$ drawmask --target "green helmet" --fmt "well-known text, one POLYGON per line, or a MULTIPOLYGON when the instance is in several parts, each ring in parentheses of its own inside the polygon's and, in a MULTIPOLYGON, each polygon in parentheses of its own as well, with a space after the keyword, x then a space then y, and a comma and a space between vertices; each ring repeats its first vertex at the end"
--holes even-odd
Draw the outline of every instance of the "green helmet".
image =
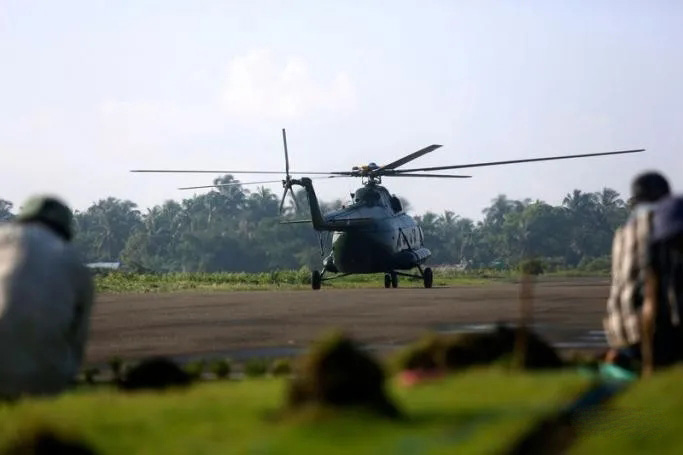
POLYGON ((52 196, 33 196, 25 202, 16 218, 20 222, 40 222, 44 223, 56 231, 67 240, 71 239, 73 234, 72 225, 73 214, 67 205, 57 198, 52 196))

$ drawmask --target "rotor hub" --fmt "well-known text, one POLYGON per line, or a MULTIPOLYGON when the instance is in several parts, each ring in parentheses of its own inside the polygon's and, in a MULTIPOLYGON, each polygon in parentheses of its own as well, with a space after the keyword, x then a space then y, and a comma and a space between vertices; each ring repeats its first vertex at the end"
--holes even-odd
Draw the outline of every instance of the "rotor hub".
POLYGON ((353 166, 351 171, 353 175, 363 177, 373 177, 373 173, 380 168, 376 163, 370 161, 370 163, 362 165, 357 166, 353 166))

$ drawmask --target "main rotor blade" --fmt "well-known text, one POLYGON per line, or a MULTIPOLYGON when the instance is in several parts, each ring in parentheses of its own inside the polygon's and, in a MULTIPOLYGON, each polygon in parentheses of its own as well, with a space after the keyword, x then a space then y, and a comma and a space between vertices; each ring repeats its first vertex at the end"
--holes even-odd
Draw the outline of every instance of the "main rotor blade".
POLYGON ((423 168, 408 169, 395 171, 398 173, 415 172, 426 171, 435 171, 440 170, 469 168, 489 166, 512 164, 531 162, 547 161, 568 159, 603 156, 624 154, 637 153, 645 151, 645 149, 632 150, 586 154, 560 156, 514 160, 491 162, 446 166, 442 166, 423 168))
MULTIPOLYGON (((208 185, 187 187, 181 187, 177 189, 181 190, 200 189, 223 187, 239 185, 269 184, 272 183, 282 183, 282 180, 271 180, 269 181, 253 181, 245 182, 237 181, 228 183, 208 185)), ((333 178, 348 177, 350 176, 345 176, 333 175, 335 176, 319 177, 312 177, 311 180, 324 180, 333 178)))
POLYGON ((281 180, 272 180, 270 181, 264 181, 242 182, 238 181, 227 183, 201 186, 183 187, 177 189, 181 190, 200 189, 222 187, 225 187, 239 185, 266 184, 269 183, 281 183, 281 180))
MULTIPOLYGON (((142 169, 129 171, 133 173, 202 173, 225 174, 282 174, 282 171, 257 171, 235 170, 184 170, 142 169)), ((290 171, 290 174, 300 174, 323 175, 347 175, 351 172, 329 172, 313 171, 307 172, 297 171, 299 172, 290 171)))
POLYGON ((373 171, 374 174, 380 173, 384 170, 394 169, 413 160, 433 151, 441 147, 441 145, 434 144, 429 146, 405 156, 395 161, 380 167, 373 171))
POLYGON ((424 174, 402 173, 386 174, 382 175, 383 179, 385 177, 417 177, 440 178, 450 178, 465 179, 473 177, 469 175, 460 175, 438 174, 424 174))
POLYGON ((288 152, 286 136, 286 132, 284 128, 283 127, 282 132, 283 140, 285 156, 286 172, 286 176, 289 177, 289 169, 288 152))

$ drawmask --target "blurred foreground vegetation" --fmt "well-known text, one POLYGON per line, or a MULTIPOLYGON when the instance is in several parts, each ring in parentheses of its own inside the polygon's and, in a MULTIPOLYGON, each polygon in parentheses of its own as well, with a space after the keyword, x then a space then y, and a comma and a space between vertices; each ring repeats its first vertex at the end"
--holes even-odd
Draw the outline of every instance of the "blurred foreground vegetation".
POLYGON ((405 413, 405 419, 391 420, 353 410, 337 411, 312 407, 291 415, 283 410, 286 380, 275 378, 201 383, 183 391, 123 393, 104 387, 84 388, 50 400, 26 400, 14 405, 0 405, 0 449, 17 438, 45 429, 86 444, 99 454, 115 454, 162 453, 166 454, 283 453, 453 453, 454 448, 464 454, 499 453, 532 427, 535 422, 574 399, 587 385, 587 379, 571 373, 547 373, 531 375, 501 370, 479 370, 410 388, 402 387, 396 380, 390 384, 389 393, 405 413))
MULTIPOLYGON (((568 371, 532 373, 495 367, 475 369, 408 387, 396 376, 388 382, 388 393, 405 414, 402 419, 392 420, 358 410, 312 407, 290 414, 285 407, 287 379, 275 376, 255 379, 206 381, 185 389, 123 393, 110 386, 82 386, 57 398, 24 400, 16 403, 0 403, 0 452, 18 440, 47 432, 67 440, 81 442, 98 454, 273 453, 399 453, 413 454, 460 453, 476 454, 507 453, 541 422, 573 402, 591 386, 588 377, 568 371)), ((650 380, 640 380, 577 423, 569 448, 563 453, 574 454, 616 453, 623 455, 652 453, 677 455, 683 442, 683 394, 680 390, 683 369, 678 367, 656 373, 650 380)))
MULTIPOLYGON (((75 215, 76 243, 86 262, 121 262, 128 271, 161 273, 178 272, 258 272, 305 267, 319 268, 321 262, 318 236, 308 224, 281 225, 278 195, 263 187, 252 192, 238 185, 222 187, 178 202, 170 200, 141 212, 134 202, 111 197, 99 201, 75 215)), ((536 199, 513 200, 501 195, 492 200, 491 205, 483 210, 483 218, 479 221, 461 217, 451 210, 440 213, 429 212, 414 216, 424 231, 425 245, 433 252, 430 264, 457 265, 471 269, 515 270, 525 258, 540 258, 549 272, 558 269, 602 269, 609 261, 613 232, 628 216, 627 206, 616 191, 605 188, 598 192, 571 191, 557 207, 536 199)), ((304 192, 298 192, 301 210, 291 205, 285 208, 285 218, 310 219, 304 192)), ((0 221, 11 219, 13 204, 0 198, 0 221)), ((320 203, 324 212, 342 207, 343 200, 320 203)), ((215 179, 216 184, 235 182, 231 174, 215 179)), ((323 242, 329 252, 330 238, 323 235, 323 242)), ((408 202, 403 203, 410 213, 408 202)))

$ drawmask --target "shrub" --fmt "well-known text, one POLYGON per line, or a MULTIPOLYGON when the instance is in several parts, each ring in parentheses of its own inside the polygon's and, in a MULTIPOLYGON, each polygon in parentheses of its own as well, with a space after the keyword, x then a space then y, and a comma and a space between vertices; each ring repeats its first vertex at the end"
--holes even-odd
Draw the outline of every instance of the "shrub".
POLYGON ((543 262, 539 259, 528 259, 520 262, 519 267, 520 271, 524 274, 533 275, 539 275, 544 273, 544 267, 543 262))
POLYGON ((198 360, 189 362, 184 365, 184 370, 191 378, 196 380, 201 378, 204 372, 206 365, 205 359, 200 359, 198 360))
POLYGON ((116 356, 111 358, 108 362, 108 364, 111 370, 114 381, 118 381, 122 378, 124 367, 123 361, 120 357, 116 356))
POLYGON ((96 376, 100 373, 100 369, 94 367, 84 368, 83 373, 84 380, 88 385, 93 385, 95 381, 95 376, 96 376))
POLYGON ((443 367, 442 353, 444 348, 443 345, 444 338, 433 334, 430 334, 417 341, 401 350, 395 355, 392 363, 398 371, 407 370, 435 370, 443 367))
POLYGON ((285 376, 291 374, 292 371, 290 359, 277 359, 271 364, 270 369, 270 373, 274 376, 285 376))
POLYGON ((381 366, 366 353, 361 350, 348 338, 340 334, 334 334, 313 345, 309 354, 302 359, 295 378, 290 382, 287 402, 289 407, 295 409, 308 404, 314 404, 335 407, 360 407, 388 417, 399 417, 399 411, 385 393, 384 384, 385 377, 381 366))
POLYGON ((396 365, 399 370, 457 370, 476 365, 484 365, 502 361, 507 362, 514 360, 515 348, 519 335, 523 335, 526 340, 526 347, 521 353, 523 358, 521 367, 529 369, 562 367, 562 362, 555 350, 531 331, 524 329, 515 329, 500 325, 495 330, 487 333, 464 333, 455 335, 443 336, 431 335, 404 349, 396 358, 396 365))
POLYGON ((77 438, 60 434, 50 429, 42 428, 30 428, 32 429, 22 431, 14 437, 7 446, 2 448, 2 453, 8 455, 40 455, 61 454, 84 455, 94 455, 97 453, 85 443, 77 438))
POLYGON ((268 370, 268 364, 267 360, 254 358, 256 359, 250 359, 246 362, 244 370, 246 377, 260 377, 265 375, 268 370))
POLYGON ((210 368, 213 374, 218 378, 221 379, 225 378, 229 376, 231 372, 231 364, 229 360, 225 359, 220 359, 213 361, 210 368))
POLYGON ((544 257, 543 260, 543 266, 544 272, 554 272, 567 269, 568 266, 565 257, 544 257))
POLYGON ((119 384, 120 388, 127 390, 152 389, 164 389, 170 387, 185 386, 190 384, 193 377, 172 361, 168 359, 160 357, 155 357, 144 361, 129 370, 119 384))
POLYGON ((586 258, 582 260, 578 266, 578 268, 584 271, 591 272, 609 272, 611 269, 611 256, 602 256, 595 258, 586 258))

